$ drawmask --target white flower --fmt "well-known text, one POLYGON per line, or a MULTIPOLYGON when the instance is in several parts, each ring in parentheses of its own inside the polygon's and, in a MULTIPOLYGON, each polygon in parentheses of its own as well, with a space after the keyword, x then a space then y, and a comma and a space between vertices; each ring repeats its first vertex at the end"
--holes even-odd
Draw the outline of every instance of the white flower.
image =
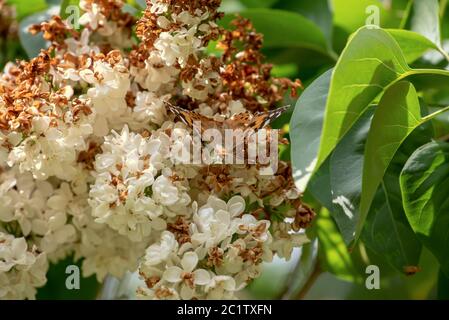
POLYGON ((48 269, 48 263, 45 253, 39 254, 29 250, 25 238, 14 238, 14 236, 0 232, 0 299, 35 299, 36 288, 45 284, 46 280, 45 275, 48 269))
POLYGON ((129 73, 126 67, 120 63, 113 66, 106 62, 99 60, 94 63, 93 70, 85 69, 79 72, 81 79, 95 86, 88 90, 87 95, 92 101, 93 108, 97 116, 96 122, 103 120, 100 126, 96 125, 94 128, 94 133, 99 136, 104 136, 109 131, 107 126, 104 123, 104 119, 110 122, 119 120, 126 112, 128 107, 125 99, 126 95, 130 88, 130 84, 129 73))
POLYGON ((162 32, 158 38, 155 43, 155 48, 161 52, 161 56, 162 58, 168 66, 173 66, 177 61, 183 68, 187 63, 188 59, 190 55, 194 54, 200 49, 202 44, 200 39, 196 37, 197 27, 193 27, 189 29, 182 29, 172 34, 168 32, 162 32))
POLYGON ((11 270, 14 266, 19 265, 32 265, 35 261, 35 257, 32 253, 27 251, 27 244, 25 238, 15 238, 12 236, 2 233, 0 233, 0 272, 7 272, 11 270))
POLYGON ((84 117, 75 124, 59 121, 56 126, 50 126, 50 121, 48 117, 35 117, 32 122, 34 132, 24 139, 20 144, 13 148, 8 157, 7 164, 11 167, 17 165, 21 172, 31 172, 36 179, 45 180, 52 176, 65 180, 70 180, 79 174, 79 168, 77 164, 77 152, 84 150, 87 148, 85 139, 93 133, 92 122, 93 118, 84 117))
POLYGON ((82 269, 84 278, 95 274, 100 283, 108 274, 118 278, 122 277, 126 271, 135 271, 138 265, 138 260, 143 256, 145 249, 148 245, 148 241, 132 242, 127 236, 122 236, 108 226, 94 222, 92 217, 87 224, 79 227, 81 234, 81 242, 77 245, 75 253, 75 259, 83 258, 82 269))
POLYGON ((180 290, 180 295, 182 299, 189 300, 194 296, 195 292, 195 286, 199 285, 200 286, 209 284, 210 280, 210 276, 209 272, 203 269, 196 269, 198 262, 198 255, 194 252, 186 252, 181 261, 181 267, 175 266, 168 267, 164 273, 162 279, 170 283, 178 283, 182 282, 180 290))
POLYGON ((167 261, 170 255, 178 250, 178 244, 174 236, 171 232, 164 231, 161 236, 160 244, 154 244, 149 247, 146 251, 145 258, 145 265, 154 266, 159 264, 162 262, 167 261))
POLYGON ((82 25, 87 25, 93 30, 99 29, 99 32, 103 35, 112 35, 113 31, 109 24, 107 19, 101 12, 100 6, 97 4, 85 0, 80 1, 80 6, 85 12, 79 19, 79 23, 82 25))
POLYGON ((161 56, 161 53, 157 51, 153 51, 145 62, 145 68, 141 69, 131 68, 131 72, 135 79, 137 83, 145 89, 151 92, 170 90, 173 89, 173 85, 175 82, 179 73, 179 70, 173 66, 169 66, 165 64, 161 56))
POLYGON ((110 136, 106 136, 103 148, 103 153, 97 157, 95 164, 96 174, 96 180, 90 191, 90 198, 89 202, 93 209, 93 215, 98 223, 105 223, 115 230, 135 241, 140 241, 150 235, 153 230, 160 232, 166 229, 166 221, 163 214, 172 214, 163 207, 168 205, 171 210, 180 210, 190 203, 190 199, 185 191, 172 184, 171 180, 163 175, 157 176, 159 169, 164 168, 164 156, 166 152, 164 144, 168 144, 169 140, 164 140, 164 136, 144 138, 140 135, 130 132, 126 125, 120 134, 115 132, 110 136))
POLYGON ((165 2, 158 0, 151 0, 149 4, 150 8, 150 12, 158 15, 162 14, 168 11, 169 7, 169 4, 165 2))
POLYGON ((145 91, 141 91, 137 93, 136 100, 136 105, 134 109, 134 114, 137 121, 146 123, 151 122, 156 124, 160 126, 165 120, 166 114, 165 109, 165 105, 162 99, 159 99, 154 93, 145 91))
MULTIPOLYGON (((93 52, 98 53, 100 52, 99 48, 94 46, 94 47, 89 46, 89 42, 91 34, 91 31, 87 28, 85 28, 82 32, 79 40, 77 40, 73 38, 66 39, 65 42, 68 46, 67 51, 76 56, 86 54, 88 54, 93 51, 93 52)), ((70 80, 79 81, 79 75, 78 78, 74 78, 70 80)), ((73 69, 69 69, 74 71, 76 71, 73 69)))
POLYGON ((211 196, 206 204, 198 209, 198 212, 194 214, 193 219, 195 223, 195 231, 192 237, 192 243, 204 244, 206 248, 209 248, 217 245, 225 240, 229 241, 232 236, 237 230, 238 225, 232 220, 243 212, 245 208, 245 202, 243 198, 239 196, 235 196, 228 201, 228 203, 218 198, 211 196))
POLYGON ((178 188, 174 186, 170 180, 164 176, 159 176, 155 181, 153 185, 153 199, 157 202, 163 205, 168 206, 173 205, 179 200, 179 195, 178 188))
POLYGON ((206 290, 205 290, 207 294, 206 298, 209 300, 226 300, 235 299, 234 292, 237 291, 236 284, 234 278, 230 276, 219 275, 212 278, 210 283, 206 286, 206 290))

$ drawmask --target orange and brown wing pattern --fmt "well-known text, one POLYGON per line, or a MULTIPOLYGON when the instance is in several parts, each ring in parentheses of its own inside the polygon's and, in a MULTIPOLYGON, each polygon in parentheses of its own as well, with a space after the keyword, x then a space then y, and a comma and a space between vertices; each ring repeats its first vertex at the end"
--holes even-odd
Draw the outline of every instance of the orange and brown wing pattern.
POLYGON ((248 112, 242 112, 244 113, 237 114, 233 116, 225 121, 225 126, 226 128, 235 129, 245 129, 252 121, 254 117, 253 115, 248 112))
POLYGON ((211 128, 220 128, 220 123, 210 118, 195 112, 186 110, 180 107, 171 104, 166 102, 169 110, 174 114, 188 127, 193 128, 195 122, 201 122, 201 131, 211 128))
POLYGON ((256 114, 251 121, 247 126, 252 129, 256 131, 266 127, 280 116, 286 111, 288 110, 290 106, 285 106, 280 108, 266 112, 256 114))
POLYGON ((197 121, 201 122, 201 131, 212 128, 220 129, 224 129, 228 128, 233 129, 244 129, 249 128, 255 131, 262 129, 268 125, 289 109, 289 106, 282 107, 268 112, 258 113, 254 115, 248 112, 244 112, 233 116, 231 118, 224 121, 217 121, 211 118, 199 114, 195 112, 189 111, 166 102, 168 107, 171 112, 181 119, 182 122, 189 127, 193 128, 195 122, 197 121))

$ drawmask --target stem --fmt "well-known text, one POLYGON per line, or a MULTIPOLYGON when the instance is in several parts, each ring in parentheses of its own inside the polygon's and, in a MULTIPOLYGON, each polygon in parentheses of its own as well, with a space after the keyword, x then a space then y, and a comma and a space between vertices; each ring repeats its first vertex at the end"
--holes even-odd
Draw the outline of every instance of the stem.
POLYGON ((446 107, 435 112, 427 116, 422 118, 422 122, 425 122, 436 117, 437 116, 449 110, 449 106, 446 107))
POLYGON ((299 270, 302 266, 301 261, 301 257, 299 257, 294 268, 290 271, 284 283, 284 287, 276 297, 275 300, 288 300, 291 294, 291 285, 294 281, 294 279, 296 276, 299 270))
POLYGON ((315 264, 313 271, 303 287, 297 295, 296 294, 295 300, 300 300, 304 299, 304 298, 313 286, 314 285, 316 281, 323 272, 321 269, 319 262, 317 261, 315 264))
POLYGON ((437 45, 438 48, 438 52, 445 58, 448 63, 449 61, 449 56, 447 52, 439 45, 437 45))

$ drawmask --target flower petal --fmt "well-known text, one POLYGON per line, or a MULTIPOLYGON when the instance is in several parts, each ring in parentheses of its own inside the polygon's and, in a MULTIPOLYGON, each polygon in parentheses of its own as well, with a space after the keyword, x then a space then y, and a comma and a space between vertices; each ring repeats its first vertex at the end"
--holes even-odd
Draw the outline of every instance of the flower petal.
POLYGON ((238 216, 239 215, 244 212, 245 206, 246 206, 245 201, 242 196, 233 196, 228 202, 228 209, 232 217, 238 216))
POLYGON ((197 285, 206 285, 210 283, 211 279, 209 272, 203 269, 198 269, 193 272, 194 278, 194 283, 197 285))
POLYGON ((182 269, 176 266, 172 266, 172 267, 167 268, 163 275, 163 279, 167 281, 172 283, 176 283, 181 281, 181 275, 183 271, 182 269))
POLYGON ((194 289, 186 285, 182 285, 180 292, 180 295, 183 300, 191 300, 193 297, 194 293, 194 289))
POLYGON ((186 253, 185 253, 181 261, 182 268, 187 272, 191 272, 194 270, 198 263, 198 257, 196 253, 194 252, 188 252, 186 253))

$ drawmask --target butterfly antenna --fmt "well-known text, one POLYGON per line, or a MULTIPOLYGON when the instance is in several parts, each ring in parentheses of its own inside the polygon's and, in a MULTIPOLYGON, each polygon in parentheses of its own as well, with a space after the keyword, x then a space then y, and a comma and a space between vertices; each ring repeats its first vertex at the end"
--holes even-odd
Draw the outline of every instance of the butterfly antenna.
POLYGON ((175 108, 174 105, 167 101, 163 101, 171 112, 177 114, 174 112, 175 108))
POLYGON ((282 110, 282 112, 284 112, 288 110, 289 108, 290 110, 291 105, 288 105, 284 106, 278 109, 282 110))
POLYGON ((185 119, 182 113, 182 108, 177 107, 172 104, 171 103, 167 101, 163 101, 166 105, 170 111, 172 113, 177 117, 185 124, 188 126, 190 126, 189 122, 185 119))

